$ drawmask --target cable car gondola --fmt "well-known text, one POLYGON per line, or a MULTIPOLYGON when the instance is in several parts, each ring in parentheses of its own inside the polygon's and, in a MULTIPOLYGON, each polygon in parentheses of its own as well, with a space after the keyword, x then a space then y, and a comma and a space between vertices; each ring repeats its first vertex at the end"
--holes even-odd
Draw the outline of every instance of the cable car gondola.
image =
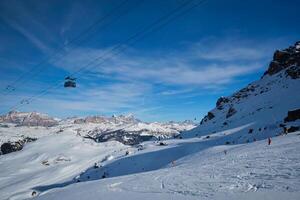
POLYGON ((64 87, 67 88, 75 88, 76 86, 76 78, 73 78, 68 76, 68 77, 65 78, 65 80, 64 87))

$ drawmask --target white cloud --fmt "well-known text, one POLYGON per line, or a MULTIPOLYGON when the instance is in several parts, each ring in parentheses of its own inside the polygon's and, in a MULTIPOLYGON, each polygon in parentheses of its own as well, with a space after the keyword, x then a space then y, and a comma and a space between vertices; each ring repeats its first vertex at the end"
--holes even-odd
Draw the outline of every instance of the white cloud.
MULTIPOLYGON (((265 54, 259 56, 254 47, 234 49, 236 47, 232 47, 227 51, 233 53, 231 52, 237 51, 241 57, 239 57, 237 52, 229 59, 227 59, 228 62, 219 62, 224 61, 226 56, 221 54, 215 55, 213 63, 206 63, 198 53, 191 50, 194 48, 190 48, 190 52, 183 53, 179 52, 173 52, 162 57, 150 55, 151 56, 119 55, 114 57, 103 63, 103 59, 98 59, 98 62, 90 62, 94 59, 103 55, 109 55, 104 57, 111 57, 109 50, 95 49, 77 49, 71 53, 61 61, 55 64, 58 66, 63 67, 72 73, 82 67, 85 68, 87 65, 88 71, 103 76, 110 77, 114 79, 127 81, 131 80, 174 85, 195 85, 205 87, 216 85, 224 85, 232 82, 237 78, 252 73, 256 72, 264 67, 262 63, 261 58, 265 56, 265 54), (243 64, 239 63, 244 60, 243 64)), ((212 58, 212 55, 206 55, 206 58, 212 58)))
POLYGON ((105 112, 116 112, 122 109, 128 109, 133 108, 143 103, 143 96, 145 92, 148 93, 150 88, 147 85, 141 84, 115 83, 110 85, 101 86, 90 88, 78 88, 77 91, 71 90, 63 92, 60 94, 52 95, 49 97, 45 97, 39 98, 40 102, 46 103, 47 106, 52 108, 58 111, 63 110, 81 111, 90 112, 88 111, 104 113, 105 112), (73 94, 68 96, 68 93, 73 94))
POLYGON ((223 38, 209 37, 210 38, 203 39, 198 42, 192 46, 192 49, 199 58, 207 60, 226 61, 241 61, 239 60, 248 61, 255 61, 268 58, 272 55, 276 45, 278 42, 271 41, 267 41, 261 42, 244 39, 240 39, 228 37, 223 38))

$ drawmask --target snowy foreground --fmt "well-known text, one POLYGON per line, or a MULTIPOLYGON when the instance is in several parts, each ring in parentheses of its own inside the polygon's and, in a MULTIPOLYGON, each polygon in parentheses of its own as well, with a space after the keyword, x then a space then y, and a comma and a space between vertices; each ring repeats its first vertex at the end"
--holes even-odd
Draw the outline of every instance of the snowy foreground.
POLYGON ((225 145, 222 136, 210 138, 202 137, 198 138, 166 140, 167 146, 161 146, 152 141, 143 143, 139 148, 131 147, 115 142, 96 143, 90 140, 85 139, 70 132, 47 136, 26 145, 22 151, 16 152, 0 157, 0 199, 21 199, 32 198, 33 190, 36 199, 160 199, 285 199, 300 199, 300 132, 291 133, 286 136, 274 137, 270 146, 263 140, 247 144, 225 145), (96 162, 99 168, 93 167, 96 162), (104 172, 107 177, 102 179, 104 172), (125 155, 127 150, 130 155, 125 155))

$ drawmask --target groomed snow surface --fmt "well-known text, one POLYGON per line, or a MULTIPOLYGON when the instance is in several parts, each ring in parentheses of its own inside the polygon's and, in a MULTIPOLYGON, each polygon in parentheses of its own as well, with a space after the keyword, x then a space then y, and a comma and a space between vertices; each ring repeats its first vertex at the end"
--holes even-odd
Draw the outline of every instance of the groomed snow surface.
POLYGON ((33 193, 37 199, 73 199, 156 199, 288 199, 300 199, 300 131, 272 138, 272 144, 268 145, 266 139, 248 144, 228 145, 222 145, 222 137, 181 139, 167 140, 164 147, 153 141, 144 143, 138 148, 126 146, 117 142, 96 143, 78 136, 72 132, 65 132, 60 134, 47 136, 26 145, 22 151, 12 153, 0 157, 0 199, 21 199, 32 198, 33 193))

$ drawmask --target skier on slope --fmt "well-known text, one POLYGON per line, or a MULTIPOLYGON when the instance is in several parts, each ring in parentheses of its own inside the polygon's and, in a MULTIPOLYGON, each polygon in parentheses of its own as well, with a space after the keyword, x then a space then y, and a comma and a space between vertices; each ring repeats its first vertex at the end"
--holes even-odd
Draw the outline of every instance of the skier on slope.
POLYGON ((271 138, 269 136, 268 141, 268 145, 272 144, 271 143, 271 138))

